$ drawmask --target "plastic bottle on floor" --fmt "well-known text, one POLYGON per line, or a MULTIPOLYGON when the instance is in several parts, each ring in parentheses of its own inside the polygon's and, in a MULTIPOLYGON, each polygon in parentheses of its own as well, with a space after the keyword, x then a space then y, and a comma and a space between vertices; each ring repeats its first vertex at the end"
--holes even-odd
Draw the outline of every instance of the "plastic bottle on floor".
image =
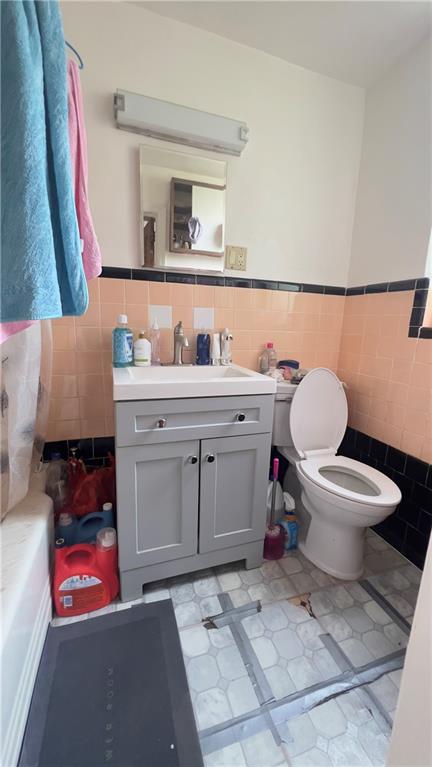
POLYGON ((116 531, 112 528, 105 528, 97 533, 96 544, 79 544, 69 547, 55 548, 54 600, 57 614, 63 617, 79 615, 99 609, 107 605, 117 596, 119 589, 117 558, 117 550, 116 531))

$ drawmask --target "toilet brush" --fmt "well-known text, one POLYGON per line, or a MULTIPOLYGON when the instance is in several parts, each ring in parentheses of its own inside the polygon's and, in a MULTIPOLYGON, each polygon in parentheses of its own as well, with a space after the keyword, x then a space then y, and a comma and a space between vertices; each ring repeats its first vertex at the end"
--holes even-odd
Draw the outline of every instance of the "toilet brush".
POLYGON ((263 555, 265 559, 271 560, 275 560, 283 557, 284 553, 285 538, 286 534, 284 529, 278 524, 274 523, 275 513, 275 507, 276 495, 279 467, 279 459, 275 458, 273 462, 273 480, 271 501, 270 518, 265 534, 263 555))

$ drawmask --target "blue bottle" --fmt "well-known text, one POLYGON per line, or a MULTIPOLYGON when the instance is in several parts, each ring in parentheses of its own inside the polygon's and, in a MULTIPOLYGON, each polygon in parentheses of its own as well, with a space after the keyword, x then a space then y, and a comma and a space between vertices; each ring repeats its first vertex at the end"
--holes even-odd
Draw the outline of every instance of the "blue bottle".
POLYGON ((99 530, 106 527, 114 527, 113 511, 111 503, 105 503, 101 512, 94 512, 86 515, 79 520, 77 526, 75 543, 94 543, 99 530))
POLYGON ((55 530, 55 535, 56 539, 63 539, 65 546, 70 546, 76 543, 77 523, 77 518, 71 514, 64 512, 59 514, 59 520, 55 530))
POLYGON ((112 330, 112 361, 113 367, 126 367, 133 364, 133 333, 127 326, 128 319, 126 315, 118 315, 118 326, 112 330))
POLYGON ((196 365, 210 365, 210 335, 201 333, 197 335, 197 348, 196 365))

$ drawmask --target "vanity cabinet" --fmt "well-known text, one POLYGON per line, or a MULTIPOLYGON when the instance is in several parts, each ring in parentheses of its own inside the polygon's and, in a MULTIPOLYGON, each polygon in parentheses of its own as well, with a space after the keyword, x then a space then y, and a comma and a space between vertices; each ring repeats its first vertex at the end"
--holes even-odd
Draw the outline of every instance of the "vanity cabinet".
POLYGON ((119 448, 117 452, 117 475, 119 554, 120 570, 126 570, 196 554, 196 537, 198 526, 199 477, 199 441, 187 441, 148 446, 119 448))
POLYGON ((121 593, 124 600, 141 597, 144 583, 231 561, 246 559, 246 567, 256 567, 261 563, 266 517, 266 502, 273 408, 273 395, 173 400, 120 402, 116 404, 116 441, 117 515, 121 593))
POLYGON ((267 435, 255 435, 251 437, 233 437, 205 440, 201 443, 200 507, 202 511, 200 518, 199 537, 199 552, 204 553, 255 541, 263 535, 263 517, 265 519, 266 497, 269 456, 269 441, 267 435))

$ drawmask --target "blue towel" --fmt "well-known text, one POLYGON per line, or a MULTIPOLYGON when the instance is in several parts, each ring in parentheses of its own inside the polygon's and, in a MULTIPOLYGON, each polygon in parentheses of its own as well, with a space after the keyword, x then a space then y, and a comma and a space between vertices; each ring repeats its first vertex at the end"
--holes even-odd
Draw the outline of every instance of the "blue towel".
POLYGON ((1 147, 2 255, 1 274, 2 280, 1 321, 31 320, 83 314, 88 306, 88 293, 82 261, 80 241, 72 185, 68 130, 66 59, 62 24, 58 3, 32 0, 2 0, 1 5, 1 147))

